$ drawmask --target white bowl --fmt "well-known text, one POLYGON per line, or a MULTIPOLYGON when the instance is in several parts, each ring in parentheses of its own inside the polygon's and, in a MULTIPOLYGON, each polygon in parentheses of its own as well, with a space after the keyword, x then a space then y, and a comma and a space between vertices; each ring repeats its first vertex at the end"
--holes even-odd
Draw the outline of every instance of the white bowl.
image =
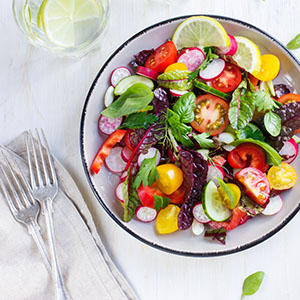
MULTIPOLYGON (((300 185, 296 185, 293 189, 283 194, 284 205, 280 212, 273 216, 257 216, 227 234, 226 246, 217 242, 208 240, 201 236, 194 236, 190 230, 180 231, 167 235, 158 235, 155 228, 155 222, 144 224, 134 219, 128 223, 122 221, 123 209, 115 195, 115 189, 120 177, 112 174, 104 167, 98 175, 91 175, 89 170, 94 157, 106 137, 99 135, 98 128, 98 118, 104 107, 103 102, 104 95, 108 86, 111 72, 118 66, 127 66, 135 54, 142 50, 155 48, 172 37, 173 32, 180 23, 190 16, 183 16, 157 23, 139 32, 124 43, 113 53, 100 70, 92 84, 83 108, 80 133, 81 152, 84 169, 91 188, 99 202, 116 223, 129 233, 141 241, 158 249, 177 254, 191 256, 217 256, 230 254, 247 249, 262 242, 280 230, 293 218, 300 208, 299 201, 300 185)), ((221 16, 211 16, 219 21, 231 35, 246 36, 259 46, 262 53, 271 53, 279 57, 281 64, 281 70, 279 76, 275 79, 274 83, 285 83, 295 87, 300 86, 300 64, 292 54, 279 42, 263 31, 251 25, 241 21, 221 16)), ((300 175, 299 158, 291 164, 300 175)))

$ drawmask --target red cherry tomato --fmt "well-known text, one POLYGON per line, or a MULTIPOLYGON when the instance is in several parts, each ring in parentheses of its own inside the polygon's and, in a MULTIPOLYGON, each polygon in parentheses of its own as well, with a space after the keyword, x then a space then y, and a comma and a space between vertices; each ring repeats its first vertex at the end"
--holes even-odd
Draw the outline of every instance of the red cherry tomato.
POLYGON ((265 174, 256 168, 250 167, 241 170, 235 174, 235 178, 245 187, 245 191, 248 196, 254 201, 258 204, 264 207, 266 206, 269 200, 270 189, 270 185, 268 180, 265 174))
POLYGON ((252 75, 253 74, 248 73, 248 77, 253 86, 256 87, 258 85, 259 79, 258 79, 252 75))
POLYGON ((229 123, 228 114, 229 105, 223 100, 215 96, 208 94, 205 95, 199 96, 196 100, 196 105, 194 111, 195 115, 195 119, 191 124, 194 129, 202 133, 205 132, 209 132, 213 136, 218 134, 225 130, 229 123))
POLYGON ((171 200, 170 202, 174 204, 181 204, 184 200, 185 189, 184 188, 182 184, 181 187, 171 194, 165 197, 171 198, 169 199, 171 200))
POLYGON ((149 207, 154 208, 155 201, 154 199, 154 195, 158 195, 162 197, 169 197, 159 190, 156 183, 154 183, 150 186, 145 186, 145 187, 141 184, 139 188, 138 189, 138 195, 142 204, 145 206, 149 207))
POLYGON ((239 68, 235 65, 234 64, 226 63, 225 69, 223 71, 219 77, 213 80, 212 81, 212 86, 216 89, 222 92, 226 93, 234 91, 238 86, 241 82, 241 72, 239 68))
POLYGON ((177 56, 177 50, 175 45, 172 41, 168 41, 157 48, 148 58, 145 63, 145 67, 146 67, 153 70, 157 72, 164 72, 165 69, 170 65, 176 62, 177 56))
POLYGON ((239 169, 242 168, 249 167, 253 167, 263 171, 266 169, 266 154, 264 150, 259 146, 255 144, 251 143, 243 143, 239 145, 229 153, 228 158, 228 163, 229 163, 231 167, 239 169))

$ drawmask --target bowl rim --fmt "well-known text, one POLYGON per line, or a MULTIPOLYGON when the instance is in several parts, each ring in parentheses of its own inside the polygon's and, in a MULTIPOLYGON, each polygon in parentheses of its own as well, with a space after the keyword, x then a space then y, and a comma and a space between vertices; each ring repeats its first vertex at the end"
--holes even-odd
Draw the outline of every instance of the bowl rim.
POLYGON ((279 225, 259 238, 243 245, 227 250, 220 250, 209 252, 192 252, 180 250, 177 250, 160 245, 150 241, 142 237, 123 224, 111 211, 106 205, 98 193, 91 179, 91 177, 87 163, 84 147, 84 136, 85 120, 87 109, 91 96, 99 78, 110 62, 126 45, 140 36, 146 33, 152 29, 175 21, 184 20, 190 17, 197 16, 204 16, 214 18, 221 21, 229 21, 249 28, 260 33, 268 38, 282 48, 299 67, 300 69, 300 63, 296 58, 282 43, 263 30, 249 23, 233 18, 224 16, 208 14, 194 14, 190 15, 185 15, 167 19, 153 24, 141 30, 132 36, 123 43, 113 52, 102 66, 92 83, 85 100, 82 110, 80 125, 80 134, 79 138, 80 144, 80 155, 86 177, 88 181, 89 185, 98 201, 110 217, 123 229, 138 240, 158 250, 161 250, 167 253, 190 257, 214 257, 228 255, 240 252, 255 246, 270 238, 279 231, 292 220, 295 215, 300 211, 300 202, 297 206, 279 225))

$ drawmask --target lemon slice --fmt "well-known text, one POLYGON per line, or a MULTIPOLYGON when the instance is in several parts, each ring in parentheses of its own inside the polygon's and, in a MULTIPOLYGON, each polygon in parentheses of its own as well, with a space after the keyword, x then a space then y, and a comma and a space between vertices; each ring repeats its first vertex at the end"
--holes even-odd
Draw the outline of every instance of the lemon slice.
POLYGON ((225 30, 221 24, 217 21, 209 17, 202 16, 198 16, 189 18, 179 25, 174 34, 172 39, 178 50, 179 49, 189 47, 203 47, 207 46, 224 47, 230 47, 230 41, 228 36, 225 30))
POLYGON ((43 28, 48 39, 53 43, 59 46, 68 48, 69 47, 73 47, 89 40, 93 34, 97 31, 101 20, 102 11, 95 0, 44 0, 41 5, 37 19, 38 26, 43 25, 43 28))
POLYGON ((255 76, 260 70, 261 64, 261 56, 259 48, 250 40, 244 37, 238 36, 235 37, 238 47, 236 52, 232 57, 235 62, 241 67, 245 69, 247 71, 255 76))

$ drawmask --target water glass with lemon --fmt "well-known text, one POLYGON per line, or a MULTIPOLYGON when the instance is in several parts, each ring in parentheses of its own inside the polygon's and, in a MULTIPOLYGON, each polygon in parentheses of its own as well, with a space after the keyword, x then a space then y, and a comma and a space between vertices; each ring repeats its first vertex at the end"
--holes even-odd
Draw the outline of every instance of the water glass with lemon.
POLYGON ((33 45, 40 47, 45 48, 57 55, 66 56, 81 57, 99 45, 100 36, 107 24, 109 13, 109 0, 13 0, 13 9, 15 20, 20 28, 33 45))

